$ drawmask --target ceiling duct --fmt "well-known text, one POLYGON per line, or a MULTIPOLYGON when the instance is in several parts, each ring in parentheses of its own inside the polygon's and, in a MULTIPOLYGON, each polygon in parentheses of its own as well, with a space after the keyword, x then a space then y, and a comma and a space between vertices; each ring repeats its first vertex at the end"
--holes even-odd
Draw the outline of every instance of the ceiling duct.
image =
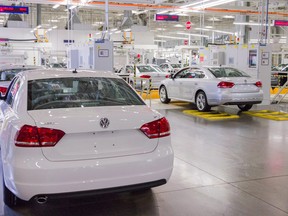
POLYGON ((19 14, 9 14, 8 18, 4 24, 4 27, 17 28, 25 28, 29 27, 27 22, 24 22, 19 14))
POLYGON ((133 24, 132 15, 132 11, 130 10, 124 10, 124 17, 120 27, 120 29, 125 29, 130 28, 133 24))

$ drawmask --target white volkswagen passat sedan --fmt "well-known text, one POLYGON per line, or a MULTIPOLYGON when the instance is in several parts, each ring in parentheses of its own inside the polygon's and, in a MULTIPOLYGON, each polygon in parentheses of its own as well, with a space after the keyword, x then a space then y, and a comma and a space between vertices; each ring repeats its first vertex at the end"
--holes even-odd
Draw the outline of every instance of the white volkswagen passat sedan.
POLYGON ((229 67, 206 67, 195 66, 191 67, 187 67, 181 70, 170 78, 163 81, 162 82, 159 89, 160 99, 162 103, 169 103, 171 98, 195 103, 199 111, 209 111, 212 106, 225 105, 237 105, 241 110, 246 111, 252 108, 253 104, 258 104, 262 102, 263 98, 262 84, 259 80, 252 78, 245 73, 237 69, 229 67))
POLYGON ((173 164, 173 151, 171 145, 169 124, 165 117, 149 108, 131 87, 122 79, 116 75, 109 72, 74 71, 62 70, 37 70, 22 72, 16 75, 0 103, 1 129, 0 136, 2 161, 4 181, 4 201, 9 206, 17 205, 17 200, 21 199, 27 201, 35 198, 39 203, 46 202, 47 198, 64 194, 68 195, 101 193, 109 191, 121 191, 135 189, 148 188, 165 184, 171 175, 173 164))

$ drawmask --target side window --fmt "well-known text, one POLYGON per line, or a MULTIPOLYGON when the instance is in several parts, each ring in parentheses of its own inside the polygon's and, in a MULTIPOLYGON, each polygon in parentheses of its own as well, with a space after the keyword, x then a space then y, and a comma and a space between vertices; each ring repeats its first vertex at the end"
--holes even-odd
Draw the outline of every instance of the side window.
POLYGON ((189 73, 190 69, 189 68, 184 70, 183 70, 180 72, 176 74, 175 78, 187 78, 186 75, 187 77, 187 73, 189 73))
POLYGON ((205 77, 205 76, 204 72, 200 71, 196 71, 194 72, 195 74, 195 78, 201 78, 201 79, 205 77))
POLYGON ((7 94, 6 103, 12 106, 14 102, 15 97, 19 89, 20 85, 20 78, 18 78, 15 80, 14 81, 11 86, 8 93, 7 94))
POLYGON ((126 66, 126 73, 133 73, 133 67, 131 66, 126 66))

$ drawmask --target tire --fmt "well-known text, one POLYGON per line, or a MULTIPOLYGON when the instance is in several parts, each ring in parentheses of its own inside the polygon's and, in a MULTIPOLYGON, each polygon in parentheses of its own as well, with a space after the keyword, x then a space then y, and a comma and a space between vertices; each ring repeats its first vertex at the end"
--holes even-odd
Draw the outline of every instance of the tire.
POLYGON ((167 95, 167 91, 165 87, 166 86, 161 86, 159 90, 160 101, 165 104, 167 104, 172 100, 170 99, 169 99, 167 95))
POLYGON ((16 207, 19 201, 19 198, 12 193, 6 186, 4 180, 3 181, 3 198, 4 202, 7 206, 11 208, 16 207))
POLYGON ((198 111, 202 112, 206 112, 211 110, 211 106, 208 105, 206 94, 202 91, 201 91, 197 93, 195 101, 196 106, 198 111))
POLYGON ((251 104, 248 104, 244 105, 237 105, 240 110, 243 111, 247 111, 251 109, 253 105, 251 104))

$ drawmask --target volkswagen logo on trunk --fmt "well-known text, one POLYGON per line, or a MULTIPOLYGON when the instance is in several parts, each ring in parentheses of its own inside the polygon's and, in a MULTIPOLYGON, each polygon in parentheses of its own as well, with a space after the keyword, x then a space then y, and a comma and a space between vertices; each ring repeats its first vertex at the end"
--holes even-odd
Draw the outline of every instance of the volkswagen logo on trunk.
POLYGON ((110 123, 110 121, 106 118, 101 118, 100 121, 100 126, 103 128, 108 128, 108 127, 110 123))

